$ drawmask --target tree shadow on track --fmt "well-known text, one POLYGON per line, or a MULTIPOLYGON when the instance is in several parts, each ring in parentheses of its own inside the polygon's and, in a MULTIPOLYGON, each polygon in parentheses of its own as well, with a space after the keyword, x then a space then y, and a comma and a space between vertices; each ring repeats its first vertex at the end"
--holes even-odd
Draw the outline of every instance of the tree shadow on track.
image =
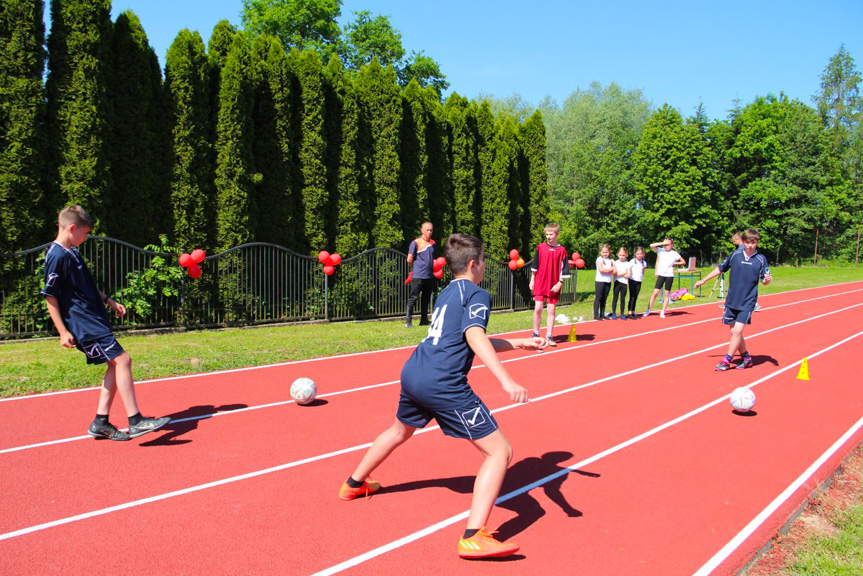
POLYGON ((217 407, 210 405, 194 406, 180 412, 167 415, 171 418, 171 422, 157 432, 162 434, 152 440, 142 443, 141 446, 161 446, 180 445, 188 443, 192 440, 177 438, 198 427, 199 421, 211 418, 217 414, 247 408, 246 404, 229 404, 217 407))
MULTIPOLYGON (((576 518, 582 516, 582 512, 572 507, 560 489, 571 473, 575 473, 596 479, 599 474, 577 470, 569 470, 559 464, 573 457, 572 453, 564 451, 545 452, 541 457, 528 457, 509 467, 500 495, 504 496, 514 493, 536 482, 543 483, 531 489, 541 488, 549 499, 560 507, 569 518, 576 518)), ((497 530, 499 540, 506 540, 524 531, 546 514, 540 503, 531 495, 530 491, 524 491, 496 505, 500 507, 515 512, 516 516, 500 525, 497 530)), ((456 477, 420 480, 382 488, 379 494, 402 492, 428 488, 442 487, 461 494, 471 494, 474 486, 475 476, 460 476, 456 477)))

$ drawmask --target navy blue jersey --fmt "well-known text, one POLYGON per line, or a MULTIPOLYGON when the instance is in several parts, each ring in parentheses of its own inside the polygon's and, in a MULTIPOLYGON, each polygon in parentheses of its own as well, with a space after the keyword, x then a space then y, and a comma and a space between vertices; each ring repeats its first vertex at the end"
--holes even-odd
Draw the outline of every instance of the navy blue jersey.
POLYGON ((84 260, 76 248, 72 247, 68 249, 53 241, 46 254, 44 287, 39 293, 57 298, 62 319, 66 327, 78 343, 86 343, 112 334, 112 330, 107 312, 96 284, 84 260))
POLYGON ((486 331, 490 308, 490 296, 486 291, 467 279, 456 279, 442 291, 436 301, 427 336, 417 347, 403 368, 401 375, 402 391, 415 401, 429 408, 438 410, 468 401, 476 396, 466 380, 475 354, 468 344, 465 335, 467 329, 477 326, 486 331))
POLYGON ((736 250, 725 259, 718 267, 722 273, 730 270, 728 295, 725 304, 727 308, 738 310, 754 310, 757 301, 758 283, 770 272, 766 257, 757 251, 752 256, 747 258, 744 250, 736 250))
POLYGON ((436 250, 434 241, 427 242, 421 237, 410 243, 408 254, 413 255, 414 259, 412 267, 412 278, 421 279, 430 279, 434 278, 434 263, 436 250))

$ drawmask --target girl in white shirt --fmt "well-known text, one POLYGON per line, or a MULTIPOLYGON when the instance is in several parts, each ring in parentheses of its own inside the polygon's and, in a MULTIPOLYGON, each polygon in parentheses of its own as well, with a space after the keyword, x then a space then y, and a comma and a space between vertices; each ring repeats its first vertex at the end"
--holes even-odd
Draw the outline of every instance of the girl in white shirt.
POLYGON ((628 313, 627 317, 634 319, 636 318, 636 304, 641 288, 645 270, 648 266, 644 259, 645 251, 643 247, 639 246, 635 250, 635 256, 630 262, 629 293, 628 313))
POLYGON ((601 247, 600 255, 596 261, 595 291, 594 312, 594 320, 604 320, 605 316, 605 307, 613 279, 614 271, 614 266, 613 262, 610 258, 610 245, 604 243, 601 247))
POLYGON ((624 313, 628 283, 630 276, 630 263, 627 261, 628 253, 625 247, 620 247, 618 253, 618 260, 614 261, 614 274, 615 278, 613 292, 612 313, 611 315, 613 319, 627 319, 624 313), (616 315, 618 299, 620 300, 620 316, 616 315))
POLYGON ((664 288, 664 296, 663 306, 660 314, 660 318, 665 318, 665 312, 670 300, 670 291, 673 284, 675 266, 685 266, 686 263, 679 253, 673 250, 674 243, 672 238, 667 238, 661 242, 652 243, 650 247, 657 251, 656 281, 654 290, 651 296, 647 311, 642 316, 649 316, 656 299, 660 295, 660 290, 664 288))

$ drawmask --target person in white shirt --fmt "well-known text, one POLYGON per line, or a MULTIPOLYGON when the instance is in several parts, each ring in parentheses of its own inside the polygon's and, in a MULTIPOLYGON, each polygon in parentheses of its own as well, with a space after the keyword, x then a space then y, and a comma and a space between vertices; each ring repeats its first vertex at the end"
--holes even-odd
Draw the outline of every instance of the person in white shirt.
POLYGON ((614 266, 613 262, 610 258, 610 245, 604 243, 601 247, 600 255, 596 261, 595 291, 594 312, 594 320, 604 320, 605 316, 605 307, 613 279, 614 270, 614 266))
POLYGON ((629 262, 630 266, 630 275, 628 284, 629 294, 628 312, 627 317, 634 319, 637 318, 636 313, 636 305, 642 284, 645 269, 648 267, 644 257, 645 252, 643 247, 639 246, 635 250, 635 257, 629 262))
POLYGON ((674 266, 685 266, 686 263, 679 253, 673 250, 673 239, 666 237, 663 241, 650 244, 650 247, 657 251, 656 281, 654 290, 651 296, 647 311, 642 316, 649 316, 656 299, 661 291, 664 287, 664 297, 663 306, 660 314, 660 318, 664 318, 667 307, 670 301, 670 292, 673 285, 674 273, 674 266))
POLYGON ((615 279, 613 288, 612 319, 627 319, 624 311, 626 304, 626 299, 628 283, 630 276, 630 264, 628 260, 628 253, 625 247, 620 247, 618 253, 618 260, 614 261, 614 273, 615 279), (616 315, 618 299, 620 299, 620 315, 616 315))

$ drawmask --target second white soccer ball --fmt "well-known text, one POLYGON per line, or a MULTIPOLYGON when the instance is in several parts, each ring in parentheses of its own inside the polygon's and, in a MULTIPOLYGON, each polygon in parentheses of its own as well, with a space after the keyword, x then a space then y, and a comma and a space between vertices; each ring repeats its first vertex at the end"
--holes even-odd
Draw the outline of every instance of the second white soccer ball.
POLYGON ((736 410, 742 412, 750 411, 754 406, 756 402, 756 397, 754 393, 750 388, 741 387, 736 389, 731 393, 730 400, 731 406, 736 410))
POLYGON ((302 377, 295 380, 290 387, 290 394, 292 399, 299 405, 306 405, 310 403, 315 399, 317 392, 315 382, 309 378, 302 377))

